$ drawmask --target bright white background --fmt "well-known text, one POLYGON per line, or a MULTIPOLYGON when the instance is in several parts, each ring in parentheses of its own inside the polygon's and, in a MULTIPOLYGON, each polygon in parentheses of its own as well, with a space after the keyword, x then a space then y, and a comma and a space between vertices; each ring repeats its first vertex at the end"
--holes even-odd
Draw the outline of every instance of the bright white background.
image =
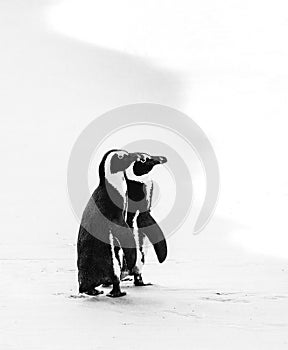
POLYGON ((285 1, 169 1, 157 1, 27 0, 0 0, 0 73, 1 211, 1 284, 4 338, 2 347, 6 349, 55 349, 78 348, 84 344, 91 348, 111 348, 111 343, 130 348, 139 348, 154 345, 146 334, 153 331, 165 347, 165 340, 182 348, 211 349, 230 347, 229 337, 234 339, 236 348, 266 349, 287 347, 288 322, 283 311, 287 309, 288 179, 287 151, 288 73, 288 6, 285 1), (76 294, 75 246, 78 224, 72 213, 67 195, 66 172, 70 151, 78 135, 93 118, 114 107, 135 102, 152 102, 165 104, 185 112, 205 131, 213 145, 218 158, 221 176, 221 192, 215 216, 205 231, 198 236, 190 235, 191 219, 169 241, 169 260, 158 266, 152 253, 146 269, 148 278, 158 286, 139 291, 127 286, 129 296, 123 301, 90 302, 68 297, 76 294), (99 331, 96 323, 106 319, 99 331), (108 327, 112 317, 114 332, 108 327))

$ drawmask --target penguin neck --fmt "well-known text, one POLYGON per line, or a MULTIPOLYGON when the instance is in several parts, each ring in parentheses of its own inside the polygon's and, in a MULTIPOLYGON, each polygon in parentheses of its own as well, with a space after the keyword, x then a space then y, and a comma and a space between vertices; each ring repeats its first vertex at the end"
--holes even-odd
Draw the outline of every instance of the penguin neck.
POLYGON ((110 163, 109 161, 105 163, 105 176, 101 178, 100 179, 100 186, 105 187, 105 191, 106 191, 111 202, 119 208, 124 212, 127 208, 127 185, 125 179, 123 170, 115 173, 112 173, 110 167, 110 163))
MULTIPOLYGON (((146 203, 145 205, 147 210, 150 210, 153 192, 153 182, 150 176, 150 172, 141 176, 136 176, 133 170, 133 164, 124 172, 126 181, 128 184, 128 197, 134 201, 138 202, 143 200, 144 198, 146 199, 146 203)), ((129 210, 129 203, 128 205, 128 212, 129 210)))
POLYGON ((119 172, 119 173, 105 175, 105 184, 107 184, 107 183, 115 189, 123 199, 124 201, 127 195, 127 186, 123 172, 119 172))
POLYGON ((125 171, 125 177, 129 180, 130 180, 141 183, 144 185, 150 182, 151 182, 150 172, 140 176, 135 175, 134 171, 133 170, 134 163, 132 163, 125 171))

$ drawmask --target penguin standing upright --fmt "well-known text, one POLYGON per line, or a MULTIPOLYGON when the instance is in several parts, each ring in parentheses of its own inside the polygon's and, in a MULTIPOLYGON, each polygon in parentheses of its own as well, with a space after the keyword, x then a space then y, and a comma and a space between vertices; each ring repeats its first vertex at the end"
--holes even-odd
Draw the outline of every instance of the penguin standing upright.
MULTIPOLYGON (((136 264, 132 272, 134 276, 134 284, 137 286, 144 286, 145 284, 142 278, 142 268, 145 261, 144 241, 146 236, 153 245, 155 251, 159 262, 161 263, 167 258, 167 246, 164 234, 157 223, 151 215, 151 209, 153 190, 153 181, 149 178, 149 173, 155 165, 167 163, 166 157, 153 156, 143 153, 138 153, 141 154, 141 159, 134 162, 125 172, 125 177, 127 185, 128 195, 128 205, 126 219, 127 224, 134 230, 137 248, 137 259, 136 264)), ((125 274, 124 268, 121 275, 125 274)))
POLYGON ((100 180, 99 185, 92 195, 84 211, 79 231, 77 246, 78 259, 77 260, 78 272, 79 292, 91 295, 97 295, 102 293, 94 288, 104 283, 110 283, 114 285, 108 296, 113 297, 119 297, 127 294, 120 291, 120 274, 121 270, 119 254, 120 247, 123 251, 125 260, 129 270, 134 267, 136 260, 136 249, 135 240, 132 231, 124 220, 124 215, 127 209, 127 185, 124 176, 124 172, 135 160, 140 159, 138 154, 119 150, 111 150, 104 155, 99 167, 99 174, 100 180))

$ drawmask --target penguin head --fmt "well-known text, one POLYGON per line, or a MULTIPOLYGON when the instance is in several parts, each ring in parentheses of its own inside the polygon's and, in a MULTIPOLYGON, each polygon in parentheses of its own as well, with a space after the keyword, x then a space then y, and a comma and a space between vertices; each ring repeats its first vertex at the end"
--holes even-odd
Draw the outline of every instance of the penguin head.
POLYGON ((110 159, 110 170, 112 174, 125 171, 132 163, 140 159, 140 158, 139 154, 135 153, 129 153, 126 151, 122 150, 118 150, 114 152, 113 153, 110 159))
POLYGON ((132 163, 139 160, 140 158, 139 153, 128 153, 127 151, 123 150, 109 150, 104 156, 99 166, 99 172, 100 180, 105 178, 108 174, 108 173, 113 175, 120 172, 124 172, 132 163))
POLYGON ((136 161, 133 165, 133 171, 136 176, 141 176, 147 174, 152 170, 154 166, 159 164, 163 164, 167 162, 167 158, 163 156, 152 156, 148 154, 144 153, 137 153, 140 154, 140 160, 136 161))

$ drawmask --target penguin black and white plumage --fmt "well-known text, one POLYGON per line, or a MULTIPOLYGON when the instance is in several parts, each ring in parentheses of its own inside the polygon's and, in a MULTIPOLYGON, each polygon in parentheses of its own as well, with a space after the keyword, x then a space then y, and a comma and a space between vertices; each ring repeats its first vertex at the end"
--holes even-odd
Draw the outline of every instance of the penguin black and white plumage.
POLYGON ((79 292, 91 295, 97 295, 103 293, 94 288, 100 285, 109 283, 114 285, 108 296, 119 297, 125 295, 120 289, 120 284, 121 262, 119 256, 119 250, 123 251, 124 257, 129 270, 132 270, 136 261, 136 246, 134 237, 132 231, 127 224, 124 217, 127 209, 127 185, 124 176, 124 172, 135 160, 140 159, 139 155, 120 150, 111 150, 105 154, 99 166, 99 174, 100 180, 99 185, 92 195, 84 211, 79 231, 77 246, 78 259, 77 260, 78 272, 79 292))
POLYGON ((167 258, 167 246, 164 234, 157 223, 151 215, 151 210, 153 190, 153 182, 150 177, 149 174, 155 165, 159 164, 163 164, 167 162, 166 157, 153 156, 143 153, 138 153, 141 154, 141 159, 132 163, 130 167, 125 171, 125 175, 128 193, 128 204, 126 222, 133 231, 135 237, 137 248, 137 259, 136 264, 132 272, 134 276, 134 284, 137 286, 144 286, 145 284, 142 278, 142 268, 145 262, 145 246, 144 242, 147 237, 152 244, 156 253, 159 262, 161 263, 167 258))

